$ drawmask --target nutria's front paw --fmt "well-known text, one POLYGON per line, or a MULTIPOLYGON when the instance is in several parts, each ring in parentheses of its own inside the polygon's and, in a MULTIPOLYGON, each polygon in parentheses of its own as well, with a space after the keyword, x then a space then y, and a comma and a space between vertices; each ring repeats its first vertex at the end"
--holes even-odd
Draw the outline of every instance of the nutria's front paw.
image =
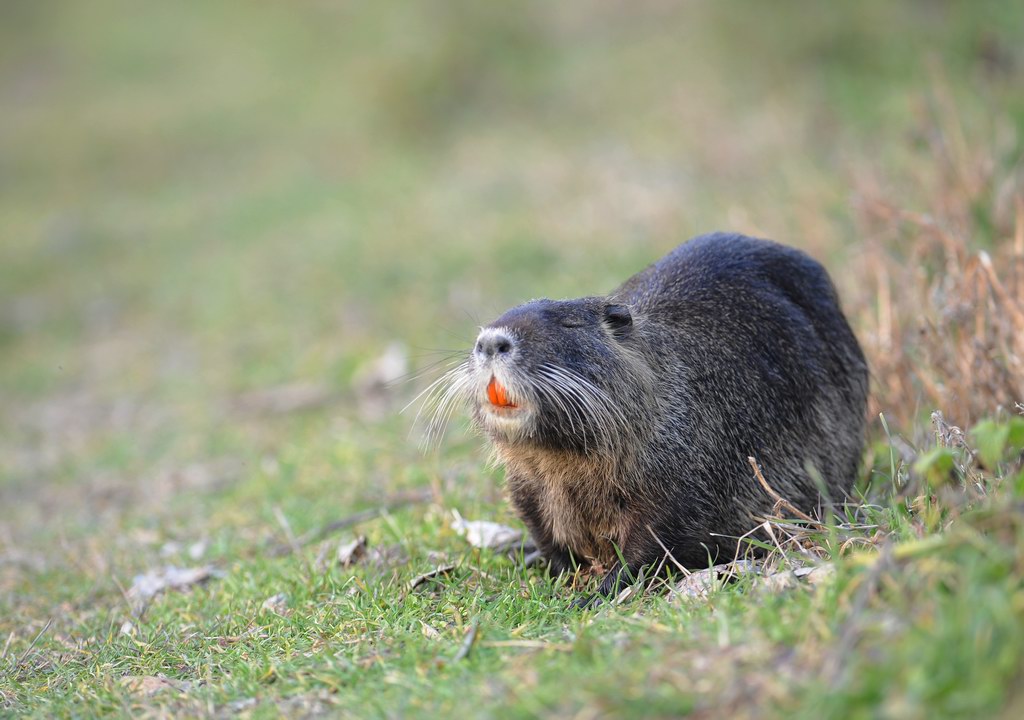
POLYGON ((624 589, 636 581, 634 574, 630 568, 617 564, 604 574, 597 590, 598 595, 605 598, 614 598, 624 589))
POLYGON ((576 568, 571 555, 567 550, 554 549, 545 554, 549 573, 552 577, 556 577, 564 573, 570 572, 574 572, 576 568))
POLYGON ((573 609, 594 609, 602 603, 615 598, 620 592, 635 581, 634 574, 629 568, 616 564, 603 575, 596 593, 587 593, 577 596, 570 606, 573 609))
POLYGON ((601 605, 606 600, 600 593, 583 593, 576 596, 569 606, 571 610, 587 610, 594 609, 601 605))

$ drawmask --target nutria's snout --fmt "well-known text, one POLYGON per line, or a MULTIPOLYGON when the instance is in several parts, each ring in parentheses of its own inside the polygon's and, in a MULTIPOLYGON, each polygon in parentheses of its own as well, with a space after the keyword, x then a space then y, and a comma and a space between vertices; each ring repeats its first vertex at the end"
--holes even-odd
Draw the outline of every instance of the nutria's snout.
POLYGON ((480 359, 487 359, 506 358, 511 356, 515 347, 515 342, 509 334, 498 328, 484 328, 478 336, 474 351, 480 359))
POLYGON ((516 364, 518 340, 506 329, 499 327, 488 327, 481 330, 474 347, 471 365, 474 382, 472 397, 486 428, 506 435, 521 428, 528 415, 526 411, 529 404, 522 384, 518 379, 516 364))

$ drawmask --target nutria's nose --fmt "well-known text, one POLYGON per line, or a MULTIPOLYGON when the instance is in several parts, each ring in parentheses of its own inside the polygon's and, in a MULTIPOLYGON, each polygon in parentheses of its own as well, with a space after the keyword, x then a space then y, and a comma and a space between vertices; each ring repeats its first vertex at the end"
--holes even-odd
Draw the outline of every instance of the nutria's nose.
POLYGON ((488 328, 483 330, 478 337, 475 350, 477 354, 483 355, 489 358, 504 356, 508 356, 512 351, 514 347, 514 343, 510 336, 501 330, 488 328))

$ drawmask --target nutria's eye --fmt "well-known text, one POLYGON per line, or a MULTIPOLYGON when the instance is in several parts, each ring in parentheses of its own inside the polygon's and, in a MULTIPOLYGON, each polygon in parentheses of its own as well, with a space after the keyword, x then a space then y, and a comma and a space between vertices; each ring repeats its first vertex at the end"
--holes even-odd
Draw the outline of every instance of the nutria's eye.
POLYGON ((612 331, 615 336, 619 337, 623 337, 628 334, 632 326, 633 322, 632 316, 629 308, 624 305, 613 305, 605 306, 604 315, 604 322, 612 331))
POLYGON ((568 318, 560 320, 560 325, 565 328, 577 328, 582 327, 586 324, 582 320, 574 318, 568 318))

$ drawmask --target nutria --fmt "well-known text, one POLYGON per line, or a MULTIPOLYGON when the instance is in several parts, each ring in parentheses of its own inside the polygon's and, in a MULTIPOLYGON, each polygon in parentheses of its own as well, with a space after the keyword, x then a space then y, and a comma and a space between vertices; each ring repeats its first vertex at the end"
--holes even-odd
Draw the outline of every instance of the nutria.
POLYGON ((774 500, 756 479, 747 458, 755 457, 772 489, 802 511, 814 512, 823 498, 842 502, 854 481, 863 447, 868 376, 864 355, 841 310, 836 291, 823 266, 802 252, 774 242, 719 232, 689 240, 608 295, 560 301, 536 300, 512 309, 481 330, 469 358, 447 378, 443 413, 460 397, 469 401, 475 423, 489 438, 505 470, 510 499, 555 574, 583 565, 606 570, 598 592, 607 595, 645 568, 663 564, 667 555, 686 568, 701 568, 737 553, 737 540, 773 509, 774 500))

